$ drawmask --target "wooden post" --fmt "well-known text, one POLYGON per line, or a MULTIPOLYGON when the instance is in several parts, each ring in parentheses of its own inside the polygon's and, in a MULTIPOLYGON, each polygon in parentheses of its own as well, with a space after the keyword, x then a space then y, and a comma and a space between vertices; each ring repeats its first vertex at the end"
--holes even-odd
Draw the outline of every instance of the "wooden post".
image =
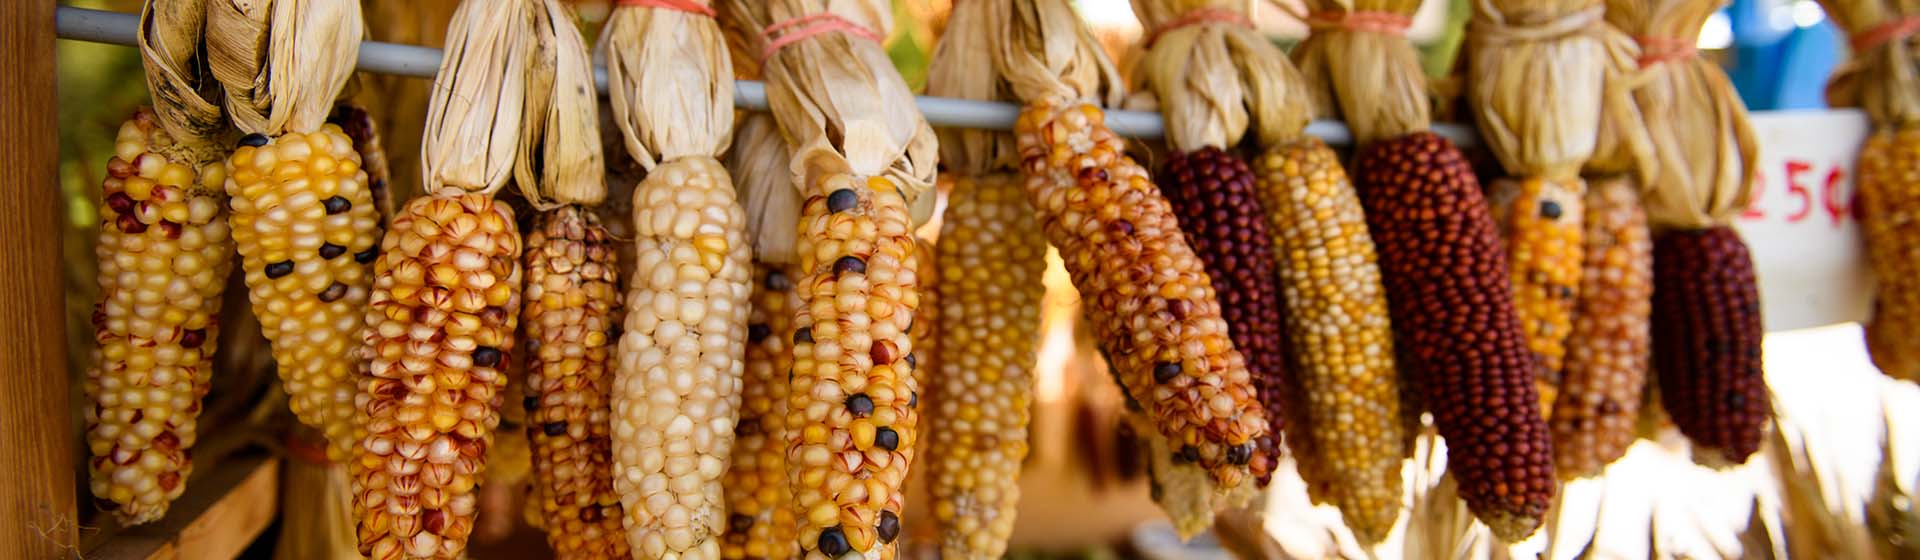
POLYGON ((76 532, 76 492, 68 376, 64 344, 64 300, 61 253, 61 221, 55 66, 55 0, 10 0, 0 3, 0 49, 10 61, 0 65, 0 91, 6 92, 0 107, 0 257, 0 341, 0 491, 0 557, 27 559, 72 558, 76 532))

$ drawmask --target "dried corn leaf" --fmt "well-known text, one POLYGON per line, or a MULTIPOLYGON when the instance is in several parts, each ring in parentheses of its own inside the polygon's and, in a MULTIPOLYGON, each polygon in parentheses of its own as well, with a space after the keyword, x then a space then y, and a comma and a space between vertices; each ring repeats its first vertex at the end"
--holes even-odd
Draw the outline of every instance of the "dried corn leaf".
POLYGON ((546 209, 566 204, 598 205, 606 196, 605 166, 600 139, 597 97, 593 80, 592 60, 568 10, 557 0, 540 0, 533 11, 527 77, 520 145, 513 172, 520 191, 535 208, 546 209))
POLYGON ((1483 139, 1511 176, 1541 177, 1558 182, 1573 180, 1596 149, 1609 76, 1622 76, 1633 68, 1631 40, 1603 21, 1603 0, 1555 0, 1543 2, 1516 0, 1478 0, 1467 36, 1469 76, 1467 94, 1483 139))
POLYGON ((143 7, 136 41, 142 57, 146 80, 157 118, 180 149, 187 151, 191 161, 206 163, 225 156, 217 138, 227 130, 222 108, 216 101, 220 96, 219 83, 204 73, 206 53, 201 51, 201 37, 207 18, 203 0, 149 0, 143 7))
MULTIPOLYGON (((719 25, 707 15, 662 8, 630 6, 616 9, 607 26, 609 90, 615 117, 630 153, 638 163, 648 169, 677 158, 687 156, 719 157, 728 147, 734 127, 732 65, 719 25)), ((707 5, 705 0, 688 0, 692 4, 707 5)))
POLYGON ((1100 44, 1068 2, 1053 0, 1020 1, 990 1, 989 21, 1000 32, 993 46, 994 63, 1017 97, 1028 104, 1051 102, 1060 105, 1082 102, 1108 107, 1117 106, 1126 95, 1120 76, 1100 44))
POLYGON ((534 3, 527 0, 468 0, 455 11, 428 110, 422 149, 423 192, 434 195, 444 188, 485 193, 497 192, 511 178, 520 139, 526 92, 527 68, 532 59, 534 3))
POLYGON ((772 116, 765 113, 752 113, 741 121, 735 135, 734 145, 725 162, 725 166, 733 179, 748 216, 748 229, 756 261, 785 264, 794 262, 799 220, 800 196, 789 168, 789 154, 772 116))
POLYGON ((1305 18, 1314 32, 1291 51, 1295 64, 1312 85, 1309 89, 1318 115, 1343 118, 1354 134, 1358 145, 1430 129, 1431 117, 1426 79, 1416 51, 1403 33, 1422 0, 1304 0, 1311 13, 1305 18))
POLYGON ((1311 117, 1310 106, 1292 102, 1306 95, 1302 76, 1281 51, 1252 27, 1245 14, 1250 4, 1244 0, 1132 0, 1144 26, 1155 31, 1132 76, 1151 86, 1167 124, 1165 137, 1174 151, 1187 152, 1208 146, 1229 149, 1238 144, 1251 123, 1261 127, 1264 144, 1273 145, 1299 138, 1311 117))
POLYGON ((353 75, 363 32, 363 14, 358 0, 215 0, 209 5, 207 43, 211 72, 224 85, 226 109, 235 126, 243 132, 276 136, 289 131, 318 131, 353 75))
POLYGON ((1885 127, 1920 123, 1920 47, 1913 30, 1916 7, 1911 1, 1891 0, 1821 0, 1820 4, 1852 38, 1853 51, 1850 58, 1835 70, 1826 90, 1829 103, 1836 106, 1857 106, 1865 109, 1876 124, 1885 127))
MULTIPOLYGON (((1012 94, 1007 83, 998 74, 990 57, 981 55, 991 50, 995 33, 989 12, 989 2, 962 2, 952 9, 943 34, 935 48, 928 71, 927 93, 934 96, 989 101, 1008 100, 1012 94)), ((938 130, 940 145, 940 162, 950 172, 970 176, 1011 169, 1018 164, 1018 155, 1013 136, 1009 132, 975 128, 942 128, 938 130)))

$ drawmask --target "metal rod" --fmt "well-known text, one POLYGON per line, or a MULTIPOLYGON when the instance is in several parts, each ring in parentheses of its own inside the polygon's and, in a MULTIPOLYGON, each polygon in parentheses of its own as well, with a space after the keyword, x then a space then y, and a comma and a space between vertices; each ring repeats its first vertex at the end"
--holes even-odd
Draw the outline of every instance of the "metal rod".
MULTIPOLYGON (((917 96, 916 103, 927 121, 934 126, 1010 130, 1020 109, 1014 104, 925 96, 917 96)), ((56 11, 56 27, 59 38, 129 46, 135 44, 138 22, 137 14, 62 6, 56 11)), ((376 73, 430 78, 438 71, 441 49, 409 45, 368 41, 362 43, 357 63, 358 70, 376 73)), ((1118 134, 1132 138, 1157 139, 1164 135, 1162 116, 1153 112, 1109 110, 1106 123, 1118 134)), ((737 106, 762 112, 767 109, 765 86, 761 81, 735 81, 734 93, 737 106)), ((1335 146, 1352 143, 1352 134, 1343 123, 1336 121, 1314 121, 1305 131, 1335 146)), ((1443 123, 1433 125, 1434 131, 1463 146, 1472 145, 1477 140, 1471 127, 1443 123)), ((604 67, 595 67, 595 78, 601 93, 606 91, 606 75, 604 67)))

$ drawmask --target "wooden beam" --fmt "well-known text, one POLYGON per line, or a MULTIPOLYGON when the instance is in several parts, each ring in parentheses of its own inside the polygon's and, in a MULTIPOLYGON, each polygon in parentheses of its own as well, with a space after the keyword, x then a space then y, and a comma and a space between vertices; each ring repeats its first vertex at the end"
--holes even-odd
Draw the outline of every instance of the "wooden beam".
POLYGON ((158 522, 122 530, 85 554, 88 560, 222 560, 235 558, 276 519, 279 508, 279 458, 259 456, 239 456, 221 459, 208 473, 190 478, 186 493, 171 506, 167 516, 158 522))
POLYGON ((0 557, 30 559, 72 557, 76 531, 76 487, 68 376, 64 343, 64 298, 61 258, 61 211, 59 200, 57 114, 54 41, 55 0, 12 0, 0 3, 0 49, 10 61, 0 65, 0 90, 6 93, 0 105, 0 196, 6 206, 0 213, 0 263, 7 263, 0 277, 0 372, 0 470, 6 474, 0 484, 0 557))

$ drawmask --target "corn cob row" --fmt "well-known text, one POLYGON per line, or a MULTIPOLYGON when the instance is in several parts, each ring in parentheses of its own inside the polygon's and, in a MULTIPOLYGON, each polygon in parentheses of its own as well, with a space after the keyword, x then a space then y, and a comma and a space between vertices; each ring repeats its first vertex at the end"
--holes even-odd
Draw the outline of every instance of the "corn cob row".
POLYGON ((1023 192, 1019 175, 1001 173, 956 177, 937 248, 943 267, 936 287, 942 315, 951 319, 939 328, 939 371, 927 388, 934 407, 928 419, 929 457, 924 460, 931 482, 933 515, 940 529, 938 543, 943 559, 1001 558, 1015 522, 1020 466, 1028 451, 1027 433, 1033 396, 1032 368, 1038 336, 1046 245, 1023 192))
POLYGON ((1504 249, 1468 163, 1451 142, 1431 132, 1423 131, 1376 142, 1362 149, 1355 159, 1355 184, 1376 242, 1394 329, 1407 367, 1416 367, 1423 398, 1448 444, 1448 469, 1459 482, 1459 493, 1472 511, 1504 541, 1518 541, 1535 532, 1556 492, 1548 436, 1533 382, 1533 364, 1513 308, 1504 249))
POLYGON ((1373 242, 1360 201, 1335 153, 1317 138, 1307 137, 1269 149, 1254 161, 1255 187, 1267 212, 1284 300, 1293 359, 1282 398, 1287 402, 1286 442, 1314 501, 1339 506, 1349 527, 1362 542, 1377 542, 1389 532, 1400 514, 1402 459, 1408 437, 1404 429, 1388 306, 1373 242))
POLYGON ((1920 220, 1913 220, 1909 213, 1920 206, 1920 190, 1910 186, 1920 183, 1920 126, 1899 126, 1880 131, 1869 137, 1859 156, 1859 201, 1862 235, 1868 240, 1866 247, 1868 261, 1880 283, 1872 314, 1865 328, 1868 349, 1876 367, 1890 376, 1911 381, 1920 381, 1920 306, 1920 264, 1910 255, 1913 241, 1920 238, 1920 220))
POLYGON ((1561 382, 1567 337, 1570 332, 1582 270, 1583 197, 1586 183, 1578 179, 1562 181, 1531 177, 1520 179, 1499 179, 1488 188, 1490 206, 1501 227, 1502 237, 1506 244, 1514 305, 1534 361, 1535 382, 1541 411, 1550 413, 1561 382))
MULTIPOLYGON (((915 276, 921 282, 917 287, 920 294, 920 307, 916 309, 914 320, 909 326, 908 334, 912 340, 915 365, 911 372, 910 393, 917 394, 928 386, 928 372, 938 368, 936 347, 939 331, 938 271, 934 244, 916 235, 915 246, 917 267, 915 276)), ((924 452, 924 441, 920 450, 924 452)))
POLYGON ((1265 412, 1265 434, 1257 439, 1249 469, 1261 487, 1267 483, 1279 459, 1288 359, 1280 289, 1275 276, 1275 260, 1264 211, 1254 192, 1253 173, 1239 157, 1211 145, 1201 149, 1172 155, 1156 181, 1170 205, 1191 248, 1200 257, 1217 296, 1233 347, 1242 354, 1265 412))
POLYGON ((790 558, 798 554, 792 497, 786 480, 786 420, 788 392, 787 374, 792 368, 791 344, 796 303, 792 277, 779 267, 759 263, 755 266, 741 402, 732 462, 722 482, 730 515, 720 552, 727 560, 790 558))
POLYGON ((92 318, 97 346, 83 388, 93 405, 85 409, 91 492, 126 525, 158 521, 181 492, 192 471, 189 449, 195 442, 200 400, 208 391, 223 291, 231 266, 232 244, 220 187, 226 177, 219 161, 196 161, 161 125, 154 113, 144 107, 119 128, 103 188, 100 231, 96 250, 101 295, 92 318))
POLYGON ((612 381, 609 371, 611 316, 620 304, 613 241, 594 212, 572 204, 538 215, 525 252, 524 318, 530 354, 525 400, 527 434, 533 444, 533 489, 528 500, 535 502, 556 558, 604 559, 630 556, 618 495, 613 491, 608 394, 612 381))
POLYGON ((355 373, 359 365, 350 349, 359 345, 381 224, 359 153, 341 128, 330 123, 311 133, 291 132, 272 138, 262 134, 247 134, 226 161, 231 213, 230 221, 253 308, 272 347, 290 406, 300 421, 325 433, 329 456, 337 461, 349 459, 358 440, 353 432, 355 373))
POLYGON ((416 198, 394 220, 375 263, 375 283, 367 316, 366 351, 369 362, 360 380, 358 419, 367 433, 352 465, 356 488, 361 553, 375 559, 460 557, 473 527, 476 504, 473 492, 500 417, 498 407, 519 310, 520 246, 512 211, 486 194, 443 194, 416 198))
POLYGON ((1596 180, 1586 196, 1583 269, 1577 307, 1566 346, 1565 376, 1550 419, 1556 472, 1562 480, 1593 476, 1622 455, 1633 441, 1647 374, 1650 338, 1649 318, 1652 292, 1652 239, 1635 185, 1627 178, 1596 180))
POLYGON ((352 140, 354 151, 361 156, 361 169, 367 175, 366 184, 376 210, 383 224, 394 214, 390 167, 375 118, 366 109, 354 104, 342 103, 337 105, 327 121, 337 126, 352 140))
POLYGON ((1702 229, 1668 231, 1655 236, 1653 253, 1654 285, 1652 304, 1653 365, 1659 373, 1661 403, 1676 425, 1694 444, 1693 459, 1700 464, 1720 468, 1740 465, 1759 448, 1770 414, 1770 396, 1762 374, 1761 345, 1764 331, 1754 269, 1746 245, 1729 225, 1702 229))

